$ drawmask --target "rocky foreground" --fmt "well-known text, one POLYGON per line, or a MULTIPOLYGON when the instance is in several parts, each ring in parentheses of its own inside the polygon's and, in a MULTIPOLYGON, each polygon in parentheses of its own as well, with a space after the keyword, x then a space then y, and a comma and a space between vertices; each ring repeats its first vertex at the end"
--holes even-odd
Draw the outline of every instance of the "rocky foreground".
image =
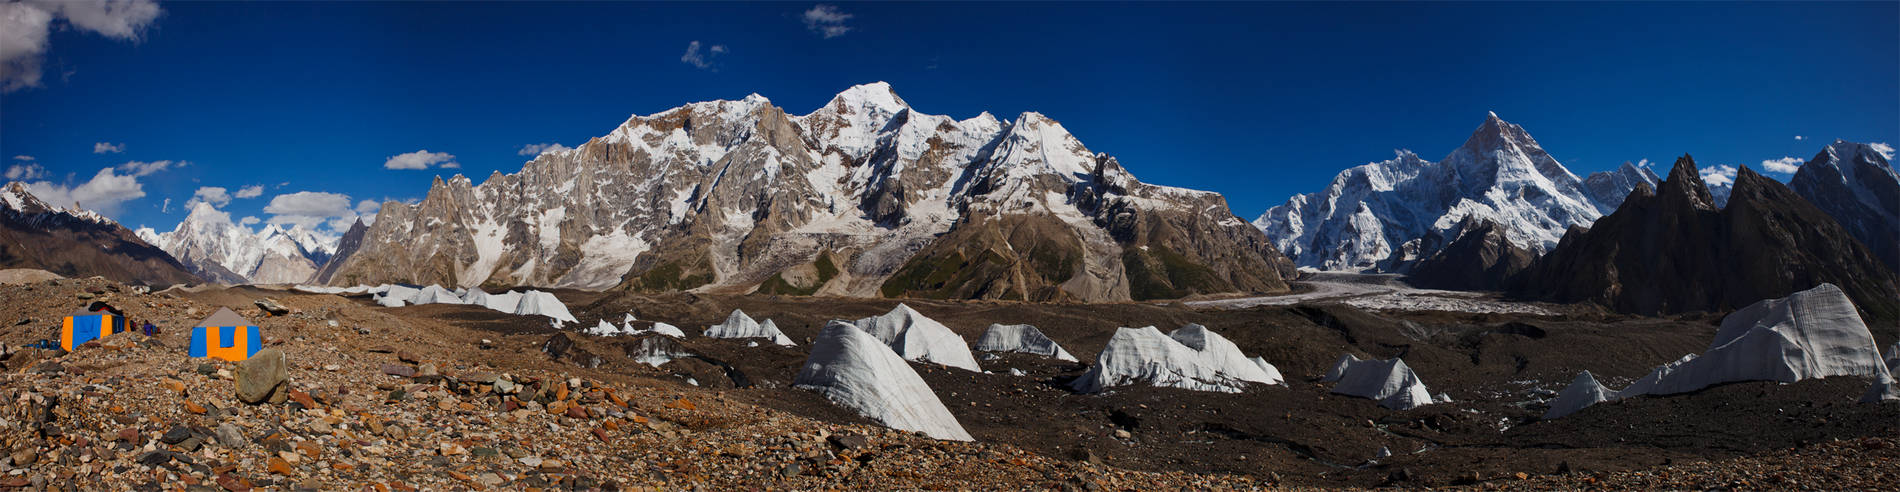
POLYGON ((269 347, 244 364, 186 357, 190 324, 215 307, 171 294, 137 295, 104 280, 55 280, 46 283, 0 287, 0 303, 25 323, 3 329, 8 352, 0 382, 1 487, 59 490, 354 489, 398 490, 675 489, 996 489, 1032 487, 1103 489, 1257 488, 1263 485, 1246 477, 1132 472, 1026 453, 1010 446, 940 441, 884 428, 820 422, 724 399, 719 393, 661 380, 600 375, 546 361, 531 341, 497 338, 484 345, 494 357, 449 358, 449 344, 470 345, 465 333, 387 316, 346 299, 329 296, 284 296, 285 316, 268 317, 257 307, 244 312, 265 331, 269 347), (151 320, 167 329, 156 337, 122 333, 65 354, 20 346, 45 334, 81 298, 106 299, 138 320, 151 320))
MULTIPOLYGON (((453 319, 408 315, 347 298, 239 289, 142 294, 102 279, 55 279, 0 286, 0 320, 20 320, 0 330, 0 489, 61 490, 334 490, 909 489, 1010 490, 1041 488, 1096 490, 1281 489, 1279 475, 1131 471, 1105 465, 1093 455, 1037 454, 1007 444, 947 442, 885 428, 821 421, 745 402, 720 390, 690 386, 664 372, 580 367, 549 356, 547 334, 509 334, 465 328, 453 319), (65 355, 23 346, 53 336, 60 315, 89 300, 103 300, 165 328, 157 337, 118 334, 65 355), (188 358, 189 325, 221 306, 237 306, 267 334, 267 348, 245 363, 188 358)), ((1878 489, 1899 482, 1900 435, 1820 442, 1768 454, 1716 461, 1680 461, 1651 469, 1520 473, 1475 472, 1454 482, 1456 487, 1529 489, 1760 488, 1878 489)), ((1401 467, 1390 483, 1408 483, 1401 467)))

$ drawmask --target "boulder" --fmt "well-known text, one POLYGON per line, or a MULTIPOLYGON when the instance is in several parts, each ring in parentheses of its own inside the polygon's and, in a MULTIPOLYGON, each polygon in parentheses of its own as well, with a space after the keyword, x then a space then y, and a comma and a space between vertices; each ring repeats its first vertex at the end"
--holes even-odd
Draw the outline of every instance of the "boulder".
POLYGON ((241 401, 248 404, 281 403, 288 398, 288 378, 286 356, 282 351, 276 348, 265 348, 241 363, 237 378, 236 396, 241 401))

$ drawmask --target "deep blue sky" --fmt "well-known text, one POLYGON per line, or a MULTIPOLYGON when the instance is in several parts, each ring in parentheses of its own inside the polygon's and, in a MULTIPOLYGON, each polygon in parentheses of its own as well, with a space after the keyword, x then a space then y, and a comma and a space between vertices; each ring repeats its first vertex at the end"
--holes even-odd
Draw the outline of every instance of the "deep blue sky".
POLYGON ((1489 110, 1524 127, 1577 175, 1609 169, 1626 160, 1662 161, 1692 152, 1704 166, 1811 156, 1832 139, 1900 143, 1900 10, 1896 3, 1472 4, 834 4, 850 30, 831 39, 808 29, 800 15, 815 4, 271 3, 169 3, 136 43, 55 24, 46 49, 44 82, 0 95, 0 154, 33 156, 54 182, 75 186, 124 161, 186 160, 191 164, 138 177, 145 197, 124 203, 114 214, 128 224, 170 229, 184 214, 182 204, 201 186, 267 185, 263 196, 226 204, 233 217, 258 216, 274 196, 299 191, 342 193, 356 199, 421 198, 434 175, 519 171, 522 145, 551 142, 575 146, 627 119, 695 101, 763 94, 796 115, 809 112, 849 85, 884 79, 919 111, 965 118, 986 110, 1005 118, 1033 109, 1058 119, 1093 150, 1113 154, 1143 181, 1223 192, 1241 217, 1252 218, 1291 195, 1319 190, 1342 168, 1388 158, 1400 147, 1434 160, 1458 146, 1489 110), (461 169, 387 170, 388 157, 423 149, 454 154, 461 169), (726 47, 704 70, 680 59, 691 41, 726 47), (124 153, 94 154, 96 142, 124 144, 124 153))

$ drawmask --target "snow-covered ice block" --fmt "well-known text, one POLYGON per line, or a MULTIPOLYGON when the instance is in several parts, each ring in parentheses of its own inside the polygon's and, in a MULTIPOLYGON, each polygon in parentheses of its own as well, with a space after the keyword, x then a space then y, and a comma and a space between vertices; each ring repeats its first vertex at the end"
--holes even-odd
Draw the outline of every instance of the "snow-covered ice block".
POLYGON ((1647 394, 1662 395, 1690 392, 1721 383, 1764 380, 1787 383, 1833 376, 1880 376, 1888 370, 1868 329, 1845 294, 1831 283, 1823 285, 1782 298, 1762 300, 1725 317, 1708 350, 1700 356, 1690 356, 1660 368, 1618 394, 1623 397, 1647 394))
POLYGON ((832 401, 892 428, 923 433, 937 439, 968 441, 973 439, 908 363, 881 340, 847 322, 833 321, 820 333, 811 350, 811 355, 793 381, 796 387, 817 391, 832 401))
POLYGON ((753 338, 764 338, 772 340, 775 344, 783 346, 793 346, 797 344, 778 329, 773 321, 769 319, 763 324, 758 322, 738 309, 735 309, 723 323, 710 327, 703 332, 704 336, 715 338, 730 338, 734 339, 753 338))
POLYGON ((886 343, 901 357, 907 360, 930 362, 977 372, 981 371, 966 342, 946 326, 921 314, 904 304, 900 304, 886 314, 857 320, 854 324, 867 333, 886 343))
POLYGON ((1601 385, 1588 370, 1578 374, 1572 382, 1560 392, 1558 396, 1549 402, 1550 407, 1542 418, 1551 419, 1563 417, 1598 403, 1616 398, 1616 392, 1608 389, 1601 385))
POLYGON ((628 351, 628 356, 637 362, 655 367, 659 367, 675 359, 695 356, 674 339, 662 336, 647 336, 634 341, 632 346, 628 351))
POLYGON ((562 324, 567 323, 578 323, 577 319, 570 313, 565 305, 553 294, 541 291, 532 290, 522 294, 514 312, 518 315, 537 315, 549 317, 562 324))
POLYGON ((1400 359, 1380 360, 1357 360, 1355 356, 1341 359, 1345 367, 1341 368, 1336 385, 1331 389, 1333 393, 1372 399, 1387 408, 1405 410, 1433 403, 1433 397, 1418 375, 1400 359))
POLYGON ((1036 354, 1072 362, 1078 360, 1034 326, 1025 324, 992 324, 978 340, 975 350, 986 352, 1016 352, 1036 354))
POLYGON ((1198 324, 1189 324, 1170 333, 1171 338, 1200 353, 1204 362, 1215 368, 1222 375, 1239 380, 1267 384, 1281 384, 1283 380, 1278 370, 1261 358, 1248 359, 1234 343, 1198 324))
POLYGON ((1099 392, 1112 387, 1145 382, 1155 386, 1234 393, 1243 391, 1248 383, 1279 384, 1278 371, 1264 361, 1244 357, 1232 343, 1199 325, 1190 325, 1174 332, 1173 336, 1165 335, 1153 327, 1118 329, 1090 369, 1073 383, 1074 389, 1087 393, 1099 392))
POLYGON ((464 302, 459 296, 439 285, 430 285, 419 290, 411 302, 418 305, 427 304, 463 304, 464 302))

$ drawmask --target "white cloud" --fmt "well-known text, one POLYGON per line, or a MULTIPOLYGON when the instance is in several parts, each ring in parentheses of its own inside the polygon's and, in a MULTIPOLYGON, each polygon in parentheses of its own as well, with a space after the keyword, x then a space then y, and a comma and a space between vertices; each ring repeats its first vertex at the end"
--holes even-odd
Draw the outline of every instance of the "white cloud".
POLYGON ((1635 165, 1639 168, 1649 168, 1653 165, 1652 161, 1646 159, 1640 159, 1635 165))
POLYGON ((252 185, 250 186, 241 187, 234 195, 235 198, 242 199, 256 198, 263 193, 263 187, 260 185, 252 185))
POLYGON ((1807 139, 1807 137, 1801 135, 1797 135, 1793 138, 1797 141, 1803 141, 1807 139))
POLYGON ((444 168, 459 168, 459 164, 454 162, 455 156, 449 153, 431 152, 424 150, 390 156, 385 163, 385 169, 397 169, 414 170, 427 169, 433 166, 444 168))
POLYGON ((245 216, 239 220, 238 224, 247 227, 254 225, 261 222, 261 219, 254 216, 245 216))
POLYGON ((163 160, 154 162, 131 161, 117 166, 118 170, 129 175, 142 177, 174 167, 186 167, 189 163, 185 161, 177 161, 163 160))
POLYGON ((1766 172, 1782 174, 1794 174, 1806 160, 1796 157, 1784 157, 1777 159, 1765 160, 1761 162, 1761 166, 1766 172))
POLYGON ((854 15, 840 11, 837 7, 825 4, 818 4, 803 13, 802 19, 807 29, 819 34, 826 39, 842 36, 852 29, 845 25, 846 21, 854 17, 854 15))
POLYGON ((340 218, 335 222, 343 223, 340 227, 333 224, 333 229, 344 232, 347 232, 349 226, 353 224, 354 218, 361 218, 366 225, 373 225, 375 218, 381 207, 381 203, 373 200, 366 199, 358 202, 354 209, 357 216, 348 221, 345 221, 340 218))
POLYGON ((1888 160, 1892 160, 1895 154, 1895 150, 1893 146, 1883 142, 1875 142, 1868 144, 1872 149, 1879 153, 1888 160))
POLYGON ((195 204, 200 203, 205 203, 215 207, 222 207, 230 202, 232 198, 227 189, 223 187, 200 187, 195 191, 193 197, 185 203, 187 208, 195 208, 195 204))
POLYGON ((10 92, 24 88, 40 86, 43 60, 49 48, 49 36, 55 21, 62 20, 68 25, 82 31, 96 33, 115 40, 138 42, 141 33, 163 12, 153 0, 29 0, 0 3, 0 92, 10 92))
POLYGON ((86 182, 73 186, 45 181, 26 183, 29 192, 51 205, 64 208, 75 206, 109 216, 115 216, 124 202, 142 198, 145 194, 136 176, 117 174, 113 168, 103 168, 86 182))
POLYGON ((46 171, 42 166, 32 163, 27 163, 23 164, 16 164, 9 167, 5 174, 7 180, 25 180, 38 179, 46 176, 46 171))
POLYGON ((702 45, 700 41, 695 40, 690 42, 680 60, 697 68, 717 71, 713 58, 728 51, 724 45, 712 45, 702 51, 702 45))
POLYGON ((161 213, 169 214, 169 206, 172 200, 169 198, 165 198, 161 206, 161 213))
POLYGON ((28 155, 16 155, 11 158, 17 161, 34 161, 35 157, 28 155))
MULTIPOLYGON (((262 211, 273 216, 265 222, 272 224, 295 226, 314 231, 318 230, 321 225, 341 217, 347 217, 352 220, 356 217, 348 195, 337 193, 303 191, 294 193, 277 195, 262 211)), ((348 227, 348 221, 343 226, 348 227)))
POLYGON ((97 154, 112 153, 123 153, 125 149, 125 145, 123 143, 117 144, 106 142, 98 142, 94 144, 93 153, 97 154))
POLYGON ((544 153, 550 152, 572 150, 572 149, 561 144, 557 143, 542 143, 540 144, 531 144, 523 146, 518 152, 518 155, 525 156, 537 156, 544 153))
POLYGON ((1738 171, 1736 167, 1728 165, 1718 165, 1710 167, 1698 169, 1701 178, 1708 186, 1713 187, 1732 185, 1736 176, 1738 171))

